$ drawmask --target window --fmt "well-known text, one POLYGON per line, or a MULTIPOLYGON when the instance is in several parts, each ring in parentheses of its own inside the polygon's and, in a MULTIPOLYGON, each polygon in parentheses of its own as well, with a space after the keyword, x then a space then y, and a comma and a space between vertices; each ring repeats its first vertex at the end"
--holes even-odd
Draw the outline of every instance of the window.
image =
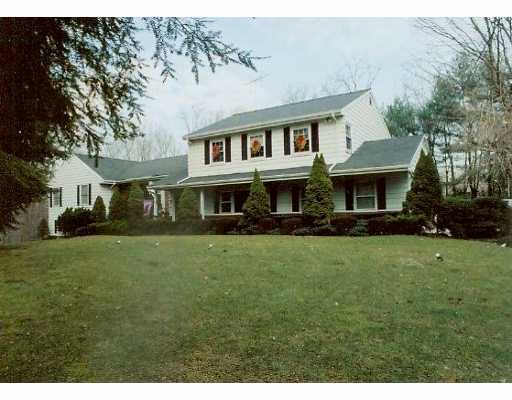
POLYGON ((52 205, 53 207, 57 207, 62 206, 61 201, 61 190, 59 189, 52 189, 52 205))
POLYGON ((310 146, 309 133, 308 128, 302 128, 300 129, 294 129, 293 132, 293 139, 294 151, 295 153, 306 152, 310 150, 310 146))
POLYGON ((375 209, 375 190, 374 183, 369 181, 364 182, 360 182, 356 184, 356 205, 357 209, 375 209))
POLYGON ((346 133, 346 147, 347 151, 351 151, 352 149, 351 132, 351 126, 347 124, 345 127, 346 133))
POLYGON ((224 142, 225 141, 222 140, 218 141, 212 141, 211 149, 212 157, 211 157, 213 162, 224 162, 224 142))
POLYGON ((89 205, 89 185, 80 185, 80 205, 89 205))
POLYGON ((264 138, 263 134, 258 134, 256 135, 251 135, 249 140, 250 152, 251 158, 263 157, 264 155, 264 138))
POLYGON ((231 213, 232 207, 232 192, 221 192, 220 197, 220 212, 223 213, 231 213))
POLYGON ((54 233, 56 234, 58 233, 58 229, 57 220, 54 220, 54 233))

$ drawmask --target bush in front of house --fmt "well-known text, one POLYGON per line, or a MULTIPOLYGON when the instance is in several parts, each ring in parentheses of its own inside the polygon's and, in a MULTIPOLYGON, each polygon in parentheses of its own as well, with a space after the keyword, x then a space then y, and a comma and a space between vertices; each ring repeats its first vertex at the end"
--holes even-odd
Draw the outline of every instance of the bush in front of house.
POLYGON ((127 216, 129 222, 138 224, 141 220, 143 216, 144 210, 144 192, 140 184, 136 183, 131 183, 130 188, 127 200, 127 216))
POLYGON ((368 234, 368 221, 365 219, 359 218, 361 219, 357 219, 357 221, 354 227, 349 230, 348 234, 351 236, 367 236, 368 234))
POLYGON ((93 235, 125 235, 129 233, 129 223, 125 220, 118 220, 114 221, 109 221, 97 223, 92 223, 87 226, 88 230, 88 234, 93 235))
POLYGON ((222 234, 220 235, 231 233, 236 233, 239 225, 239 217, 225 217, 223 218, 216 218, 210 221, 209 222, 209 229, 211 233, 218 234, 222 234))
POLYGON ((329 176, 323 155, 316 154, 313 163, 310 176, 306 184, 305 193, 305 197, 303 213, 305 222, 309 225, 313 225, 317 226, 329 224, 334 211, 333 186, 330 176, 329 176))
POLYGON ((295 230, 303 227, 303 219, 300 217, 288 217, 290 218, 286 218, 282 219, 280 227, 280 232, 283 234, 290 235, 295 230))
POLYGON ((113 190, 111 199, 109 205, 109 220, 114 221, 127 219, 127 202, 125 196, 121 192, 118 186, 115 186, 113 190))
POLYGON ((199 206, 199 202, 197 194, 192 188, 186 187, 182 192, 179 198, 177 206, 176 215, 178 221, 191 221, 196 220, 200 218, 199 206))
POLYGON ((386 219, 386 229, 389 234, 416 235, 421 234, 425 225, 426 225, 427 221, 426 217, 422 215, 408 214, 399 214, 395 216, 389 215, 385 217, 386 219))
POLYGON ((83 208, 66 208, 66 210, 57 218, 56 223, 57 229, 61 232, 66 236, 70 236, 75 235, 78 228, 85 227, 94 222, 93 216, 91 211, 87 209, 83 208))
POLYGON ((257 170, 255 169, 252 182, 250 188, 250 192, 242 208, 243 215, 240 221, 240 226, 243 228, 252 227, 256 227, 263 218, 270 217, 271 213, 270 206, 270 199, 265 187, 257 170))
POLYGON ((469 199, 451 197, 444 200, 441 206, 438 218, 438 227, 442 229, 448 229, 453 237, 458 238, 476 239, 485 238, 495 238, 500 236, 504 236, 510 233, 511 225, 512 212, 501 199, 487 197, 483 198, 469 199))
POLYGON ((391 233, 389 229, 388 222, 388 217, 384 216, 379 216, 377 217, 369 218, 367 228, 369 236, 370 235, 386 235, 391 233))
POLYGON ((296 229, 292 233, 293 235, 298 236, 332 236, 336 235, 336 229, 329 224, 323 224, 325 225, 308 226, 296 229))
POLYGON ((92 210, 93 217, 95 222, 101 223, 106 221, 106 210, 104 202, 101 196, 97 196, 92 210))
POLYGON ((341 215, 337 216, 331 220, 331 224, 334 226, 337 235, 348 235, 351 229, 354 228, 357 222, 357 218, 353 215, 347 214, 345 215, 341 215))
POLYGON ((428 155, 422 152, 414 172, 410 190, 407 192, 406 199, 404 203, 404 211, 418 215, 424 215, 428 221, 433 221, 438 213, 440 209, 443 198, 440 180, 438 172, 431 155, 428 155))
POLYGON ((40 239, 44 239, 48 238, 49 234, 49 230, 48 223, 46 219, 47 218, 42 218, 38 226, 38 234, 40 239))

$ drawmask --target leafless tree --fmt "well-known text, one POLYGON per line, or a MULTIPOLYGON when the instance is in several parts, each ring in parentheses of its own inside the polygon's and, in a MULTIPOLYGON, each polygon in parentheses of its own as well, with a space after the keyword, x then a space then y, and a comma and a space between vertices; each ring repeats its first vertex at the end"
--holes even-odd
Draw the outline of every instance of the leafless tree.
POLYGON ((332 95, 344 92, 350 92, 364 89, 372 87, 379 73, 380 69, 372 65, 362 58, 358 58, 353 60, 345 62, 338 70, 328 77, 321 86, 320 91, 320 95, 332 95))
POLYGON ((195 104, 182 111, 178 115, 179 119, 183 122, 187 133, 190 133, 203 127, 214 123, 225 117, 226 115, 225 111, 221 109, 213 111, 209 110, 201 104, 195 104))
POLYGON ((316 95, 307 85, 303 84, 298 86, 289 85, 281 99, 282 104, 287 104, 299 102, 311 99, 317 97, 316 95))

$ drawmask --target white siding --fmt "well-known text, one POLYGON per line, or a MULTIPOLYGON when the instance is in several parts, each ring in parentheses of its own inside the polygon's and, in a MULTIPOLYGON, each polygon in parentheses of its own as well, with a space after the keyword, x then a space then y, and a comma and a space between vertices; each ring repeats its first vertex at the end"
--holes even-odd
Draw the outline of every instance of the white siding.
POLYGON ((73 208, 81 207, 91 209, 97 196, 102 197, 108 212, 108 208, 112 193, 110 186, 100 185, 104 180, 74 155, 68 160, 59 162, 56 166, 53 177, 48 185, 52 188, 58 188, 62 187, 62 208, 54 203, 49 210, 49 226, 50 234, 55 234, 55 229, 54 222, 63 211, 68 207, 73 208), (91 183, 91 205, 77 205, 77 185, 87 185, 91 183))
MULTIPOLYGON (((373 100, 371 105, 369 91, 341 110, 343 117, 338 118, 336 122, 324 119, 319 121, 319 152, 323 154, 327 164, 345 161, 350 155, 346 148, 345 127, 347 123, 351 125, 352 139, 352 151, 355 151, 365 140, 376 140, 390 137, 389 133, 383 119, 373 100)), ((289 168, 312 165, 315 152, 294 154, 292 146, 290 155, 284 155, 284 142, 283 127, 274 127, 272 131, 272 157, 266 158, 251 159, 248 153, 248 160, 242 160, 241 147, 241 133, 260 133, 264 135, 264 130, 242 132, 231 135, 231 162, 204 164, 204 140, 188 141, 188 176, 205 176, 255 171, 253 169, 264 170, 289 168)), ((290 125, 290 134, 293 135, 293 129, 306 126, 310 128, 311 122, 290 125)), ((308 132, 311 136, 311 128, 308 132)))
POLYGON ((343 117, 341 121, 343 137, 343 148, 346 152, 345 137, 345 127, 347 123, 351 126, 352 148, 352 153, 365 141, 377 140, 382 139, 386 139, 391 137, 384 120, 372 97, 370 92, 361 96, 345 107, 342 111, 343 117), (372 104, 370 104, 370 98, 372 98, 372 104))

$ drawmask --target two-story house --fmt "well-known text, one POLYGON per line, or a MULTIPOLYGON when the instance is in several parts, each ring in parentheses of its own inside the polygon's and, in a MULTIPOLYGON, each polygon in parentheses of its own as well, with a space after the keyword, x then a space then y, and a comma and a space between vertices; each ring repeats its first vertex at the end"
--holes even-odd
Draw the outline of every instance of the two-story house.
POLYGON ((187 177, 174 184, 165 178, 154 182, 152 186, 155 190, 164 190, 168 205, 173 205, 173 190, 187 186, 199 191, 201 215, 205 218, 220 215, 236 215, 241 213, 255 169, 259 171, 270 195, 271 212, 276 215, 301 214, 305 185, 316 153, 323 153, 335 188, 335 213, 367 213, 400 211, 407 192, 410 187, 410 174, 414 169, 422 149, 427 150, 422 138, 418 136, 398 138, 391 138, 385 123, 370 90, 353 92, 236 114, 184 136, 188 143, 187 177))
POLYGON ((353 92, 236 114, 184 136, 188 144, 188 155, 139 162, 100 157, 98 162, 84 155, 75 155, 58 166, 51 181, 52 193, 49 200, 50 230, 55 231, 54 221, 66 207, 91 207, 96 197, 100 194, 108 207, 113 187, 137 181, 147 183, 147 197, 161 196, 164 209, 174 218, 176 214, 176 198, 183 187, 191 187, 199 193, 201 217, 206 218, 225 215, 240 215, 256 168, 269 192, 271 210, 274 215, 292 215, 301 213, 305 186, 316 153, 323 153, 335 188, 334 199, 336 213, 376 213, 400 211, 411 182, 411 177, 422 150, 428 152, 422 136, 391 138, 385 123, 370 90, 353 92))

